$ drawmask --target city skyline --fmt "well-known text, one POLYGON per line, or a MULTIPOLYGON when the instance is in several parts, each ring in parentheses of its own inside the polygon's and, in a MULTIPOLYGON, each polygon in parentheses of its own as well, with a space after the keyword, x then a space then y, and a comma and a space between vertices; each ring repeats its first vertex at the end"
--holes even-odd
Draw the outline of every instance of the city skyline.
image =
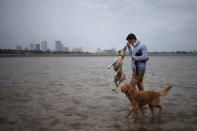
MULTIPOLYGON (((57 51, 72 51, 76 52, 74 51, 84 52, 84 50, 83 50, 81 46, 80 47, 76 47, 70 48, 66 46, 59 40, 56 40, 54 43, 54 48, 50 49, 52 48, 48 48, 48 42, 46 40, 42 40, 44 41, 41 41, 41 43, 37 43, 39 42, 35 43, 32 42, 28 45, 23 46, 19 45, 16 45, 15 48, 12 49, 21 50, 40 50, 45 51, 50 50, 54 51, 52 50, 57 51), (36 44, 38 47, 38 45, 41 46, 36 48, 36 44)), ((94 51, 97 52, 98 52, 98 49, 100 49, 100 51, 108 50, 110 49, 103 49, 103 50, 100 48, 98 48, 94 51)), ((115 51, 117 50, 113 47, 109 50, 113 50, 115 51)), ((85 52, 89 52, 90 51, 85 51, 85 52)))
POLYGON ((0 16, 1 20, 0 25, 1 32, 0 33, 0 48, 9 48, 14 49, 18 45, 24 46, 32 42, 35 43, 39 43, 45 39, 48 43, 48 47, 53 50, 55 41, 60 40, 70 48, 82 47, 84 51, 95 52, 97 48, 106 49, 116 48, 117 50, 123 48, 126 44, 126 37, 130 32, 136 34, 137 38, 147 45, 149 51, 156 51, 197 50, 196 38, 195 34, 197 33, 197 17, 195 13, 197 10, 197 1, 193 0, 188 1, 184 0, 175 0, 159 1, 151 0, 147 1, 143 0, 133 0, 135 1, 124 0, 120 1, 116 0, 105 0, 107 1, 100 0, 96 1, 86 0, 82 1, 78 0, 61 0, 57 1, 49 0, 28 0, 30 1, 22 0, 14 1, 0 0, 0 16))
MULTIPOLYGON (((0 48, 1 49, 11 49, 16 50, 14 49, 19 50, 37 50, 48 51, 46 50, 55 51, 72 51, 79 50, 79 52, 85 52, 96 53, 100 51, 101 52, 107 50, 112 50, 117 51, 121 49, 117 49, 113 47, 112 47, 108 49, 103 49, 99 47, 94 50, 96 51, 93 51, 83 50, 83 47, 79 46, 80 47, 75 47, 71 48, 64 45, 66 44, 62 44, 62 42, 58 40, 57 39, 54 43, 54 48, 48 48, 48 41, 45 40, 40 43, 34 43, 32 42, 28 45, 29 44, 22 46, 18 44, 17 46, 16 44, 14 48, 0 48), (42 46, 43 42, 47 42, 45 43, 46 45, 44 46, 46 46, 44 50, 42 46), (36 45, 40 44, 38 45, 40 45, 39 49, 36 49, 36 45), (56 42, 57 44, 57 42, 61 44, 61 45, 58 46, 60 47, 57 47, 56 42), (60 48, 58 49, 56 48, 60 48)), ((153 51, 147 51, 150 52, 174 52, 181 51, 192 52, 196 52, 197 50, 197 49, 185 50, 180 50, 176 49, 178 50, 165 51, 167 50, 155 51, 157 50, 153 51)))

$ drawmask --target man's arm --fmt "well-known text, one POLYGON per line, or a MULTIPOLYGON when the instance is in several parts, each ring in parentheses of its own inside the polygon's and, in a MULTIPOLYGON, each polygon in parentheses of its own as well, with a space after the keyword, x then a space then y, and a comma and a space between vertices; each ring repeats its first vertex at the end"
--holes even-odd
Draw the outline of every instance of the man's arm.
POLYGON ((141 49, 142 53, 142 55, 140 56, 135 56, 135 54, 133 58, 134 60, 135 61, 144 61, 148 60, 148 56, 147 49, 145 45, 142 45, 141 49))

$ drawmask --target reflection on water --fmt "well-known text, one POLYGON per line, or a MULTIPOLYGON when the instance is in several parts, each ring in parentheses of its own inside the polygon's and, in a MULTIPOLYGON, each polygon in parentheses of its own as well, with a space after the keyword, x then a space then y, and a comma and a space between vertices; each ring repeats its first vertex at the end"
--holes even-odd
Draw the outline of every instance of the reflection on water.
MULTIPOLYGON (((171 84, 173 87, 166 96, 161 98, 161 102, 163 107, 163 114, 160 116, 157 110, 152 118, 148 109, 147 112, 148 118, 143 118, 141 112, 133 113, 128 119, 124 118, 130 105, 129 100, 119 90, 119 94, 113 94, 111 90, 114 86, 113 80, 114 70, 107 70, 107 66, 113 61, 114 57, 36 57, 28 58, 24 57, 18 58, 0 58, 0 129, 4 131, 9 130, 82 130, 132 130, 130 129, 141 130, 147 129, 158 130, 172 129, 179 130, 193 130, 197 128, 197 105, 196 100, 197 86, 197 62, 195 56, 163 56, 155 57, 152 56, 149 61, 146 73, 144 79, 144 84, 145 90, 152 90, 159 91, 171 84)), ((124 61, 124 69, 128 78, 129 79, 121 84, 127 83, 131 77, 130 58, 126 57, 124 61)))

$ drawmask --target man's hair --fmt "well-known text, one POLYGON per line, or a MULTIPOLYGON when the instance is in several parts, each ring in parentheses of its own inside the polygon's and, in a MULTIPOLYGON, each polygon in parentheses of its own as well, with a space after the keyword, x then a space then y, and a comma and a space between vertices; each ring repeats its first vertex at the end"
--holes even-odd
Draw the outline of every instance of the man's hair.
POLYGON ((127 36, 126 40, 130 40, 134 39, 137 40, 136 36, 132 33, 131 33, 127 36))

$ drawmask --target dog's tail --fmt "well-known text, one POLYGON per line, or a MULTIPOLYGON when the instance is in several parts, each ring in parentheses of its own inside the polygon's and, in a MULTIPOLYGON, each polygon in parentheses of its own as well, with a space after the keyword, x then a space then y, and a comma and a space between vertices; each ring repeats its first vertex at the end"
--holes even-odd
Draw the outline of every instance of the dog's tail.
POLYGON ((173 86, 168 86, 167 88, 159 92, 160 96, 165 96, 172 87, 173 86))

